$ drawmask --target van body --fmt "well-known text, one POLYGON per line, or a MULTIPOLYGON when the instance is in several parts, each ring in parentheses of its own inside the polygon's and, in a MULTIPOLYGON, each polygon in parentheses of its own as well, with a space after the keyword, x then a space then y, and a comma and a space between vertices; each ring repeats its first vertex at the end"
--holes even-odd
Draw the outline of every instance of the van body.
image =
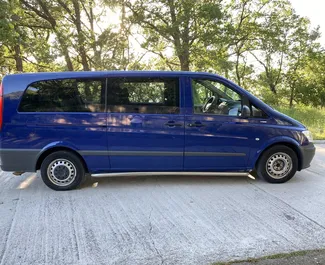
POLYGON ((1 159, 1 167, 3 171, 13 171, 17 173, 41 171, 41 175, 45 183, 50 187, 57 190, 75 189, 83 180, 87 174, 94 176, 104 176, 114 173, 139 172, 152 172, 174 174, 185 172, 198 173, 246 174, 255 169, 258 175, 270 182, 281 183, 291 179, 296 171, 309 167, 315 151, 311 135, 303 124, 275 110, 239 86, 224 78, 214 74, 190 72, 140 71, 113 71, 109 72, 83 72, 37 73, 7 75, 3 79, 0 93, 1 159))

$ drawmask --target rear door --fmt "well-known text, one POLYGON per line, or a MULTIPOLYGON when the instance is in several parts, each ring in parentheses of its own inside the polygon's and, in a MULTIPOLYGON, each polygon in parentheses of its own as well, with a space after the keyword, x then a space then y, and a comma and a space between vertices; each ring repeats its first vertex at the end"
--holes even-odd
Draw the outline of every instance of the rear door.
POLYGON ((185 119, 185 151, 184 166, 185 170, 223 171, 240 170, 245 170, 250 149, 251 139, 249 132, 252 130, 247 130, 248 119, 241 117, 241 111, 243 102, 240 94, 235 91, 228 85, 224 84, 217 80, 209 79, 199 77, 197 78, 188 79, 187 85, 186 96, 187 100, 190 104, 185 119))
POLYGON ((176 77, 151 76, 107 78, 107 117, 108 123, 107 132, 108 146, 112 172, 113 171, 175 171, 183 169, 184 136, 184 115, 182 112, 181 87, 180 79, 176 77))

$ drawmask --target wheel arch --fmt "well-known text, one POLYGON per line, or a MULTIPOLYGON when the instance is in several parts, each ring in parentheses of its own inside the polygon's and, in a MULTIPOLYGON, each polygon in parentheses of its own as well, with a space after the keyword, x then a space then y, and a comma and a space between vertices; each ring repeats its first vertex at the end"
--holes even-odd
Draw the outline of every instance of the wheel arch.
POLYGON ((83 165, 86 173, 90 172, 89 171, 86 163, 84 159, 81 155, 80 153, 73 149, 65 146, 55 146, 47 149, 40 153, 40 155, 38 156, 35 168, 35 171, 39 170, 41 166, 42 163, 47 156, 55 152, 60 151, 66 151, 74 154, 79 158, 83 165))
POLYGON ((298 160, 298 170, 299 172, 302 168, 302 154, 298 143, 295 143, 291 141, 275 141, 277 142, 270 143, 270 144, 266 146, 258 152, 257 151, 257 155, 254 161, 254 168, 256 168, 260 159, 265 152, 271 148, 278 145, 282 145, 286 146, 290 148, 296 153, 298 160))

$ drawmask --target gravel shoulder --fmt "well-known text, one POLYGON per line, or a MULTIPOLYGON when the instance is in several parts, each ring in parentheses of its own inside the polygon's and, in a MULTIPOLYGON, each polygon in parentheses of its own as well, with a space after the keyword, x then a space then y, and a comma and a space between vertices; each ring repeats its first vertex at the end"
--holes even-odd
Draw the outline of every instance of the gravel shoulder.
POLYGON ((256 259, 249 259, 245 261, 227 262, 218 262, 212 265, 302 265, 325 264, 325 250, 324 249, 320 250, 313 250, 301 251, 284 254, 278 254, 270 256, 267 256, 256 259))

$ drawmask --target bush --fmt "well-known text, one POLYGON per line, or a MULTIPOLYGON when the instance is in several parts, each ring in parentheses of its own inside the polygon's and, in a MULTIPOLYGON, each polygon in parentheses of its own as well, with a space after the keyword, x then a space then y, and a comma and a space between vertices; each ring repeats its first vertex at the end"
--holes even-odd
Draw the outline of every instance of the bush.
POLYGON ((305 125, 313 134, 314 139, 320 139, 324 140, 325 138, 325 109, 318 108, 314 108, 310 106, 300 106, 302 105, 292 108, 275 106, 275 109, 299 121, 305 125))

